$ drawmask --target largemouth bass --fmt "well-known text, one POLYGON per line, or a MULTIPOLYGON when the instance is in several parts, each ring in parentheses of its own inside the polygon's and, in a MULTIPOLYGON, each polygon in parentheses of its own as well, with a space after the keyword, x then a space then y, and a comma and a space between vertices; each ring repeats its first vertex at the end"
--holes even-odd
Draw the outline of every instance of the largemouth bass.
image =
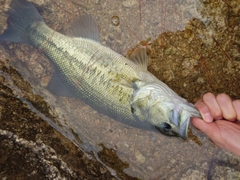
POLYGON ((8 11, 8 27, 0 37, 0 41, 6 41, 29 44, 41 49, 52 62, 54 64, 56 73, 53 77, 49 87, 54 80, 55 89, 73 94, 100 112, 116 120, 135 127, 158 132, 171 136, 179 136, 186 140, 188 136, 188 128, 191 116, 200 117, 198 110, 190 103, 179 96, 165 84, 150 73, 147 69, 147 59, 146 50, 143 48, 138 49, 130 56, 130 60, 108 48, 101 45, 99 41, 97 25, 90 15, 85 15, 76 19, 66 35, 61 34, 49 28, 44 22, 41 16, 33 4, 24 0, 13 0, 8 11))

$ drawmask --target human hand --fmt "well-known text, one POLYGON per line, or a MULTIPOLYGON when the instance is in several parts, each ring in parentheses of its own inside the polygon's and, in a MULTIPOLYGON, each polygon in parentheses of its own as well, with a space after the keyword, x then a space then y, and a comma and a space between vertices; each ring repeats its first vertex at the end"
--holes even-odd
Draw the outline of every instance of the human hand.
POLYGON ((232 100, 228 95, 224 94, 220 94, 216 96, 211 93, 205 93, 202 97, 195 105, 200 112, 203 118, 203 120, 196 117, 192 118, 192 123, 196 128, 200 130, 204 133, 218 146, 225 149, 230 151, 239 156, 240 156, 240 100, 232 100))

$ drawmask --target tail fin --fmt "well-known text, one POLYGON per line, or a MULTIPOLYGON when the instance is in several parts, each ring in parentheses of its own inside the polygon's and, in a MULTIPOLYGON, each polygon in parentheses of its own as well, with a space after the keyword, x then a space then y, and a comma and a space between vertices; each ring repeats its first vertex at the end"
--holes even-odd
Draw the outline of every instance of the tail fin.
POLYGON ((10 3, 10 8, 8 11, 8 16, 9 14, 8 21, 8 26, 4 33, 0 35, 0 41, 6 41, 30 44, 29 37, 29 32, 31 25, 35 22, 39 21, 43 21, 42 17, 32 3, 28 2, 25 0, 12 0, 11 5, 10 3))

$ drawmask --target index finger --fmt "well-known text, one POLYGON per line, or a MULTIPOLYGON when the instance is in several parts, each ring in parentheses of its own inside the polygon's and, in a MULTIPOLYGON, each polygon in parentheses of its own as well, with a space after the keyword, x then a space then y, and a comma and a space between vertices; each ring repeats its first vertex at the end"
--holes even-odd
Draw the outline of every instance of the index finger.
POLYGON ((201 98, 195 105, 195 106, 199 111, 202 117, 205 122, 212 122, 213 120, 213 118, 210 112, 209 108, 202 100, 201 98))
POLYGON ((205 94, 204 94, 202 98, 202 100, 208 107, 211 114, 214 119, 221 119, 223 116, 222 111, 218 103, 214 94, 209 92, 205 94))

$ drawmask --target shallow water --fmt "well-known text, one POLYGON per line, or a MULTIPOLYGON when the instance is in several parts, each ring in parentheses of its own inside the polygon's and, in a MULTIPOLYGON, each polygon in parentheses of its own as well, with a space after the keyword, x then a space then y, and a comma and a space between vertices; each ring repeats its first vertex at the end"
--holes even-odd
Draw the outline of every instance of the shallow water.
MULTIPOLYGON (((15 67, 25 80, 31 84, 33 92, 41 96, 47 102, 47 106, 38 105, 38 101, 24 93, 27 89, 21 84, 14 85, 14 77, 3 70, 0 71, 2 77, 8 81, 7 86, 12 89, 16 97, 20 98, 32 111, 36 113, 52 126, 86 152, 93 152, 92 155, 108 169, 115 178, 121 178, 123 172, 131 176, 146 179, 238 179, 240 175, 239 157, 218 148, 203 134, 193 129, 193 133, 198 137, 198 142, 192 138, 186 141, 176 138, 169 137, 124 125, 97 112, 76 98, 59 97, 51 94, 45 88, 54 70, 48 59, 39 51, 29 46, 4 43, 1 47, 1 60, 7 66, 6 58, 15 67)), ((194 19, 200 20, 208 31, 200 37, 205 44, 214 44, 210 34, 217 37, 221 35, 216 29, 226 29, 226 22, 231 23, 232 32, 240 32, 239 24, 233 24, 239 22, 239 13, 240 8, 236 1, 226 2, 222 0, 214 1, 200 1, 190 0, 186 1, 148 0, 127 0, 123 1, 99 0, 77 1, 78 0, 46 1, 37 2, 33 0, 48 25, 55 30, 63 33, 67 30, 69 23, 82 13, 92 14, 97 21, 102 44, 122 54, 126 54, 139 43, 150 48, 152 42, 164 33, 171 33, 186 32, 186 26, 194 19), (232 23, 226 20, 224 14, 229 8, 238 19, 232 23), (216 7, 216 11, 211 10, 216 7), (148 38, 152 38, 148 43, 148 38)), ((192 101, 200 95, 202 88, 195 91, 180 93, 192 101)), ((236 72, 240 70, 239 57, 239 51, 231 54, 236 72)), ((156 72, 162 70, 156 66, 158 60, 153 58, 153 50, 157 52, 154 45, 151 50, 151 68, 156 72)), ((164 80, 169 83, 172 77, 167 73, 164 80)), ((239 97, 240 91, 232 91, 233 97, 239 97)), ((186 33, 185 39, 191 40, 191 36, 186 33)), ((181 87, 174 85, 176 92, 181 87)), ((172 51, 167 55, 173 57, 172 51)), ((196 31, 204 31, 197 27, 196 31)), ((167 36, 170 40, 174 36, 167 36)), ((185 46, 186 52, 189 47, 185 46)))

